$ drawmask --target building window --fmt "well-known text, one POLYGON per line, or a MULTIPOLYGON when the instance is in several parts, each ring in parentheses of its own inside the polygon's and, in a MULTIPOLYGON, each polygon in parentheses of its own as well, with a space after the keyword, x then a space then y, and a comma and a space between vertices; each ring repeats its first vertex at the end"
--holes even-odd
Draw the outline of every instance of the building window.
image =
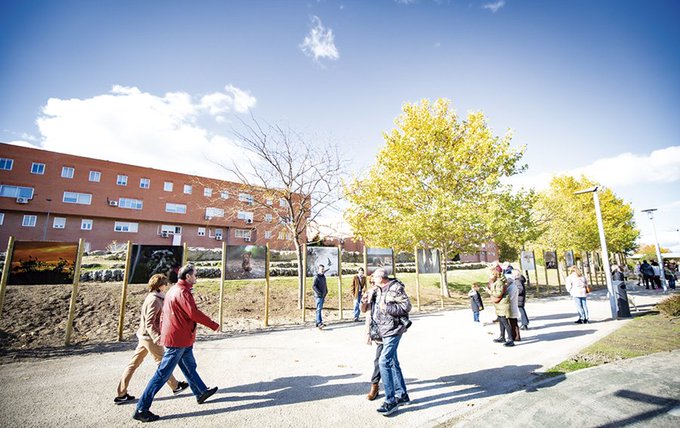
POLYGON ((267 206, 268 205, 270 206, 273 205, 273 199, 269 198, 267 198, 265 202, 267 206))
POLYGON ((186 194, 192 194, 192 186, 187 184, 186 183, 183 187, 183 193, 186 194))
POLYGON ((280 198, 279 201, 279 206, 282 207, 286 207, 288 206, 287 202, 284 198, 280 198))
POLYGON ((33 162, 31 168, 31 173, 34 174, 40 175, 44 175, 45 169, 45 164, 43 163, 39 163, 33 162))
POLYGON ((273 217, 272 214, 265 214, 264 218, 265 222, 271 222, 273 221, 273 217))
POLYGON ((4 218, 5 214, 4 213, 0 213, 0 224, 1 226, 4 222, 4 218))
POLYGON ((144 201, 135 199, 129 198, 119 198, 118 206, 121 208, 125 208, 130 209, 139 210, 143 209, 143 202, 144 201))
POLYGON ((245 193, 239 193, 239 201, 245 202, 251 205, 254 203, 254 200, 252 195, 245 193))
POLYGON ((63 197, 63 202, 66 203, 80 204, 89 205, 91 204, 92 195, 83 193, 71 192, 64 192, 63 197))
POLYGON ((182 228, 181 226, 169 225, 161 225, 161 229, 160 230, 161 234, 181 234, 182 232, 182 228))
POLYGON ((253 221, 253 213, 251 212, 238 211, 237 216, 238 219, 240 220, 244 220, 248 223, 252 223, 253 221))
POLYGON ((36 227, 37 217, 36 215, 24 215, 23 218, 22 222, 22 226, 27 227, 36 227))
POLYGON ((55 217, 53 221, 53 228, 58 229, 64 229, 66 224, 66 218, 60 217, 55 217))
POLYGON ((140 188, 147 189, 151 188, 150 187, 150 179, 148 178, 141 178, 140 181, 140 188))
POLYGON ((163 186, 164 191, 171 192, 173 191, 173 183, 171 182, 164 182, 164 188, 163 186))
POLYGON ((205 197, 211 197, 212 195, 212 188, 204 188, 204 192, 203 192, 205 197))
POLYGON ((250 239, 251 237, 251 231, 249 230, 239 229, 235 229, 235 237, 238 238, 250 239))
POLYGON ((278 239, 281 240, 285 240, 286 238, 286 232, 284 231, 280 231, 278 234, 278 239))
POLYGON ((221 190, 223 191, 220 191, 220 198, 223 199, 228 199, 229 197, 229 192, 225 190, 221 190))
POLYGON ((166 206, 165 211, 169 213, 186 214, 186 204, 167 203, 166 202, 166 206))
POLYGON ((89 181, 94 182, 100 182, 101 176, 101 172, 99 171, 89 171, 89 181))
POLYGON ((138 231, 138 223, 128 222, 120 222, 116 221, 114 225, 114 231, 118 232, 122 232, 135 233, 138 231))
POLYGON ((219 217, 224 217, 224 209, 221 209, 212 207, 208 207, 207 209, 206 207, 206 215, 205 213, 206 218, 219 217))
POLYGON ((74 176, 74 168, 72 167, 62 167, 61 177, 64 178, 72 179, 74 176))
POLYGON ((221 240, 223 236, 223 232, 221 228, 216 228, 215 231, 215 235, 214 237, 219 240, 221 240))
POLYGON ((264 238, 266 239, 270 239, 272 235, 272 232, 270 231, 265 231, 264 234, 264 238))
POLYGON ((13 159, 4 158, 0 158, 0 170, 12 170, 13 164, 13 159))
POLYGON ((204 227, 198 227, 198 236, 205 236, 206 234, 206 228, 204 227))
POLYGON ((92 230, 93 226, 93 220, 91 219, 82 219, 81 222, 81 230, 92 230))
POLYGON ((117 174, 117 179, 116 184, 120 186, 127 186, 128 176, 119 174, 118 176, 117 174))
POLYGON ((0 185, 0 197, 20 198, 32 199, 33 195, 34 189, 30 187, 13 186, 5 185, 0 185))

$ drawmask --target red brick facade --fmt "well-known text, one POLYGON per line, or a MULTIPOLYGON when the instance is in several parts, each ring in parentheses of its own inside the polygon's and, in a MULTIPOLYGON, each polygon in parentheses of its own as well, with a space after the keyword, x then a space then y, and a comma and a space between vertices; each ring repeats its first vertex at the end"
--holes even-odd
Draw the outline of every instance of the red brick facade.
POLYGON ((226 241, 228 245, 263 244, 269 242, 271 249, 294 249, 293 241, 279 221, 279 215, 285 215, 285 210, 278 199, 263 194, 262 189, 250 188, 238 183, 88 158, 0 143, 0 248, 5 246, 10 235, 19 240, 77 241, 81 236, 90 250, 101 250, 113 241, 157 245, 186 244, 193 247, 215 248, 226 241))

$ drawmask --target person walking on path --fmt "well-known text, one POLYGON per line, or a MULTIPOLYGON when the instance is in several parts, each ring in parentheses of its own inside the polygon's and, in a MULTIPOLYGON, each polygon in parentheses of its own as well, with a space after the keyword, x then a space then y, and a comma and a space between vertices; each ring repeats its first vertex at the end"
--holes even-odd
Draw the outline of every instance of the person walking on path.
POLYGON ((378 287, 371 280, 371 288, 362 296, 361 307, 361 311, 367 314, 365 323, 367 339, 367 344, 371 345, 373 343, 377 344, 375 356, 373 363, 373 372, 371 378, 371 386, 366 398, 370 401, 374 400, 379 395, 379 384, 381 379, 379 359, 383 349, 383 344, 377 324, 374 318, 376 311, 378 307, 376 303, 378 287))
POLYGON ((479 292, 479 283, 474 283, 471 288, 468 294, 469 300, 470 298, 470 303, 471 309, 473 313, 473 321, 479 323, 480 321, 479 314, 484 308, 483 302, 481 296, 479 292))
POLYGON ((354 300, 354 321, 359 321, 360 310, 360 306, 363 294, 366 293, 366 278, 364 275, 364 268, 359 267, 356 275, 354 276, 352 284, 352 296, 354 300))
POLYGON ((651 266, 653 274, 653 279, 654 288, 660 290, 666 286, 661 282, 661 269, 657 261, 651 261, 651 266))
POLYGON ((180 269, 178 283, 169 290, 166 295, 162 314, 161 331, 161 342, 166 348, 161 363, 145 389, 137 404, 133 419, 145 422, 151 422, 159 419, 159 416, 154 414, 149 410, 155 396, 162 386, 170 377, 174 369, 178 364, 199 404, 202 404, 217 391, 217 387, 208 388, 200 377, 196 370, 197 366, 193 353, 193 345, 195 341, 197 324, 201 324, 215 331, 219 330, 219 325, 198 309, 192 294, 192 289, 197 280, 196 271, 194 265, 188 264, 180 269))
POLYGON ((571 273, 566 280, 566 288, 567 290, 573 298, 578 311, 579 319, 574 323, 581 324, 589 323, 589 316, 586 299, 589 289, 586 277, 581 272, 577 266, 572 266, 570 269, 571 273))
POLYGON ((317 328, 322 329, 326 326, 323 322, 322 317, 322 311, 325 298, 328 292, 325 274, 326 270, 324 265, 320 264, 318 266, 318 272, 314 279, 313 286, 313 292, 315 297, 316 307, 316 321, 315 323, 317 328))
POLYGON ((654 290, 655 287, 653 281, 654 276, 654 272, 652 267, 647 260, 643 260, 643 262, 640 267, 641 272, 643 277, 643 282, 646 289, 650 289, 650 284, 654 290))
POLYGON ((529 320, 525 309, 526 295, 526 279, 518 269, 513 271, 514 282, 516 287, 518 291, 518 298, 517 303, 520 314, 520 330, 528 330, 529 320))
MULTIPOLYGON (((117 390, 117 395, 113 403, 122 404, 133 400, 136 398, 128 394, 128 385, 134 373, 148 354, 152 355, 157 365, 161 362, 164 351, 163 347, 159 344, 161 335, 160 328, 160 320, 166 291, 168 287, 168 280, 164 274, 155 274, 148 281, 149 292, 142 305, 140 317, 140 324, 136 334, 138 338, 138 343, 133 357, 123 372, 117 390)), ((178 382, 171 373, 167 383, 175 395, 189 386, 187 382, 178 382)))
POLYGON ((513 332, 508 320, 510 313, 510 298, 507 289, 507 285, 505 277, 494 268, 491 272, 487 291, 491 297, 499 322, 500 336, 492 341, 499 343, 504 343, 504 346, 510 347, 514 346, 514 337, 513 332), (506 339, 506 330, 507 332, 507 342, 506 339))
POLYGON ((383 348, 379 358, 379 366, 385 392, 385 400, 381 407, 377 409, 378 413, 387 416, 395 412, 399 406, 409 404, 410 402, 397 354, 397 350, 403 333, 408 327, 399 319, 406 317, 410 311, 412 306, 402 283, 396 279, 390 280, 383 268, 377 268, 372 276, 377 288, 376 302, 378 307, 374 315, 383 343, 383 348))

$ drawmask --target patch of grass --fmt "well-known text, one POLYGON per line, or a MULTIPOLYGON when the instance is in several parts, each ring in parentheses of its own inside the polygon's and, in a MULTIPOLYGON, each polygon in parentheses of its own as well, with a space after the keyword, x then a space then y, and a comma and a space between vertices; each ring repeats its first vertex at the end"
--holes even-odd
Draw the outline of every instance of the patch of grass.
POLYGON ((584 368, 605 364, 619 360, 633 358, 650 354, 680 349, 680 321, 670 318, 656 312, 652 312, 643 316, 639 316, 601 340, 583 350, 576 355, 549 370, 545 374, 559 372, 567 373, 584 368))

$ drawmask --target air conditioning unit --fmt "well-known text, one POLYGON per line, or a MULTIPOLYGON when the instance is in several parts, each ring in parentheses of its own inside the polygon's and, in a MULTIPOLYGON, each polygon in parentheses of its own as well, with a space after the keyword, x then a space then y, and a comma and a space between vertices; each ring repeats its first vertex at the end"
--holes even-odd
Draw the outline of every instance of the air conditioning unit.
POLYGON ((207 215, 204 217, 206 221, 210 221, 212 218, 213 217, 207 215))
POLYGON ((215 238, 217 241, 221 241, 223 239, 222 236, 223 235, 216 235, 215 238))
POLYGON ((108 204, 113 207, 117 207, 118 205, 118 201, 114 200, 110 200, 109 199, 108 204))
POLYGON ((29 199, 25 197, 17 197, 16 199, 16 203, 23 204, 27 204, 29 201, 29 199))
POLYGON ((246 221, 247 224, 251 224, 253 223, 253 219, 247 218, 246 221))
POLYGON ((251 238, 249 237, 245 237, 244 240, 246 242, 251 242, 251 238))
POLYGON ((166 231, 162 231, 160 234, 161 237, 166 238, 168 237, 168 232, 166 231))

